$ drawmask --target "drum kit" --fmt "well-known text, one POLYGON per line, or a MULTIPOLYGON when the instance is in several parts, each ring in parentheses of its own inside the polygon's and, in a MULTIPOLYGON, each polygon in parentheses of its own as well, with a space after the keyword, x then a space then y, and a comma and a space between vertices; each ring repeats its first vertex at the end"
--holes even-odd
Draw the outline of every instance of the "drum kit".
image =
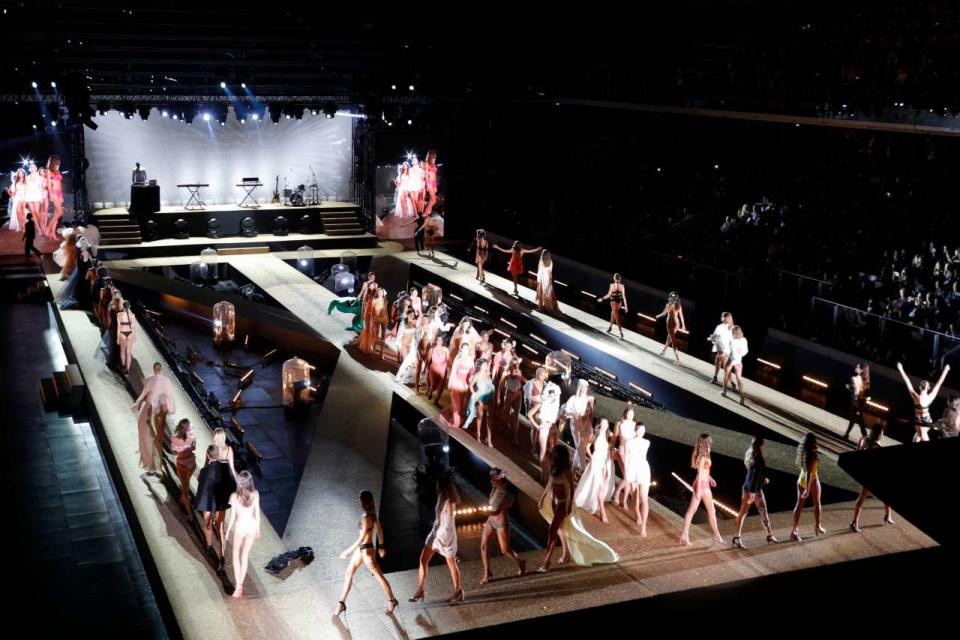
POLYGON ((287 179, 284 180, 285 184, 282 194, 283 196, 283 204, 287 206, 300 207, 320 204, 320 190, 315 173, 310 167, 310 172, 313 178, 313 182, 309 185, 305 184, 299 184, 294 188, 287 188, 287 179))

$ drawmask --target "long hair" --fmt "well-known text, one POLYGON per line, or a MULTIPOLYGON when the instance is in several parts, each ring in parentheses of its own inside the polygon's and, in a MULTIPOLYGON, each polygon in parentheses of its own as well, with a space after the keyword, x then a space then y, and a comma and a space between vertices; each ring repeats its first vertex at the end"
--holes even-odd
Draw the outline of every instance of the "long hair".
POLYGON ((808 431, 804 436, 797 448, 796 461, 799 468, 805 470, 809 470, 814 462, 818 459, 817 439, 814 433, 808 431))
POLYGON ((428 164, 436 164, 437 154, 436 150, 427 150, 424 161, 428 164))
POLYGON ((175 429, 175 433, 178 438, 185 439, 187 435, 187 431, 186 428, 190 423, 189 419, 185 418, 180 420, 177 424, 175 429))
POLYGON ((375 520, 377 519, 376 506, 373 494, 369 490, 365 490, 360 493, 359 498, 360 504, 365 514, 371 517, 375 520))
POLYGON ((57 155, 51 155, 48 159, 46 166, 47 170, 49 171, 53 170, 53 167, 56 163, 57 167, 57 171, 59 171, 59 166, 61 163, 60 157, 57 155))
POLYGON ((213 433, 213 444, 217 449, 221 457, 226 457, 227 443, 225 430, 222 428, 216 428, 213 433))
POLYGON ((713 441, 709 433, 702 433, 698 438, 691 455, 691 468, 698 469, 698 462, 702 457, 710 458, 710 448, 713 441))
POLYGON ((461 500, 458 490, 450 474, 444 474, 438 477, 437 484, 437 488, 438 496, 442 502, 449 501, 457 505, 461 500))
POLYGON ((245 507, 250 507, 253 502, 253 496, 256 491, 252 476, 247 470, 240 472, 237 476, 237 486, 236 493, 240 499, 241 504, 245 507))
POLYGON ((474 364, 474 375, 480 372, 482 367, 489 362, 485 358, 481 357, 476 360, 474 364))
POLYGON ((762 458, 762 453, 761 449, 764 444, 764 438, 761 436, 754 436, 749 447, 746 452, 744 458, 744 463, 747 469, 752 468, 757 461, 762 458))
POLYGON ((547 266, 552 266, 552 258, 550 252, 547 250, 543 250, 540 257, 540 262, 547 266))
POLYGON ((559 478, 569 471, 571 467, 570 462, 570 456, 569 451, 566 446, 558 444, 554 446, 552 451, 551 472, 551 476, 559 478))

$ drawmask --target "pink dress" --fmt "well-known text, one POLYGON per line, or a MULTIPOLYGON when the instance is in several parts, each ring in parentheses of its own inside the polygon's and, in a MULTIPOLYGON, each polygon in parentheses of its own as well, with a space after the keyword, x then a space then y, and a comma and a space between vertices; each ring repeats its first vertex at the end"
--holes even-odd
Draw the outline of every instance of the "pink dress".
POLYGON ((434 192, 437 190, 437 167, 435 164, 427 163, 425 170, 425 176, 426 190, 434 192))
POLYGON ((521 275, 524 271, 521 250, 517 249, 512 251, 512 255, 508 264, 508 271, 512 274, 521 275))

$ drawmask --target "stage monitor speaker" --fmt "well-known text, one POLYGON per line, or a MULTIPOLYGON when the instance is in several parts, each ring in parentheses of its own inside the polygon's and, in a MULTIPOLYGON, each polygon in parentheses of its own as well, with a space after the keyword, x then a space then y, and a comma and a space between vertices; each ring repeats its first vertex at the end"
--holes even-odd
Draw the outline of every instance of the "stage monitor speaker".
POLYGON ((157 221, 153 218, 149 218, 143 223, 142 232, 143 240, 148 241, 154 241, 158 239, 159 235, 157 221))
POLYGON ((174 223, 174 227, 175 231, 173 237, 179 240, 189 239, 188 224, 186 220, 182 218, 178 218, 174 223))
POLYGON ((249 238, 257 236, 256 224, 254 218, 248 216, 243 218, 240 225, 241 236, 249 238))
POLYGON ((305 214, 300 218, 299 232, 306 234, 313 232, 313 222, 312 218, 309 214, 305 214))
POLYGON ((220 232, 221 225, 219 220, 215 217, 211 217, 207 222, 207 231, 206 236, 209 238, 221 238, 221 230, 220 232))

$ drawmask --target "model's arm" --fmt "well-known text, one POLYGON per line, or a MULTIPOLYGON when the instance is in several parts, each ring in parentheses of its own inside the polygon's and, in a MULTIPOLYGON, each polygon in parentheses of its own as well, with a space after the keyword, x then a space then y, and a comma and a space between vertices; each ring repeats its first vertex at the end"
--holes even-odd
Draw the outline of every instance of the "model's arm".
POLYGON ((931 400, 937 395, 950 369, 950 365, 948 363, 944 368, 939 379, 932 389, 931 394, 931 400))
POLYGON ((357 549, 362 542, 365 534, 365 529, 360 531, 360 533, 356 541, 349 547, 342 552, 341 551, 340 558, 345 560, 353 551, 357 549))
POLYGON ((233 508, 228 509, 228 519, 225 537, 226 540, 229 540, 236 518, 236 501, 234 497, 237 494, 232 494, 229 500, 229 503, 233 508))
POLYGON ((597 301, 600 302, 604 301, 610 298, 613 292, 613 287, 615 286, 611 283, 608 287, 608 291, 606 295, 597 298, 597 301))
POLYGON ((544 501, 546 497, 550 491, 552 487, 553 481, 553 476, 551 475, 548 480, 543 492, 540 497, 538 501, 538 509, 542 509, 544 501))
POLYGON ((682 305, 678 305, 678 312, 680 325, 680 329, 678 329, 682 332, 686 332, 685 323, 682 305))
POLYGON ((521 249, 521 253, 524 254, 535 253, 543 250, 541 246, 537 248, 533 249, 521 249))
POLYGON ((145 384, 142 392, 135 401, 132 406, 135 409, 139 409, 145 399, 148 392, 148 388, 146 384, 145 384))
POLYGON ((625 286, 622 287, 621 293, 622 301, 622 305, 624 312, 628 312, 628 308, 626 290, 625 286))
POLYGON ((899 361, 897 364, 897 369, 905 383, 910 394, 914 396, 916 395, 916 393, 909 378, 905 372, 901 363, 899 361))
POLYGON ((664 308, 662 312, 655 317, 658 319, 668 314, 669 303, 667 303, 664 308))
POLYGON ((382 528, 379 518, 375 522, 375 527, 377 539, 377 543, 378 553, 381 558, 384 558, 386 554, 386 547, 382 528))
POLYGON ((493 248, 501 252, 508 254, 512 253, 512 250, 506 249, 504 249, 497 244, 493 244, 493 248))

